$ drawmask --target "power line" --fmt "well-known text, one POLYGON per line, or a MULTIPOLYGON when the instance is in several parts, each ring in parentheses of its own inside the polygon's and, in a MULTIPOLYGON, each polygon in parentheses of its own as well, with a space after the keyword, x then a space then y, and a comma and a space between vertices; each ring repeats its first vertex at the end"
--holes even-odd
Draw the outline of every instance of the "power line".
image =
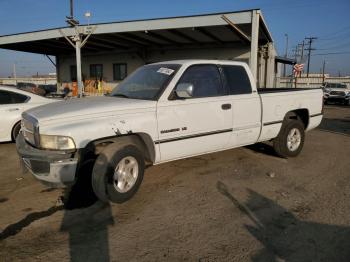
POLYGON ((316 56, 329 55, 333 55, 346 54, 350 54, 350 50, 349 52, 337 52, 323 53, 319 53, 311 55, 312 56, 316 56))
POLYGON ((320 37, 319 40, 324 41, 331 40, 338 37, 340 36, 336 36, 334 35, 339 35, 337 34, 345 32, 350 29, 350 26, 347 26, 337 31, 327 35, 324 39, 324 37, 320 37))
POLYGON ((317 49, 319 50, 338 50, 336 49, 340 50, 338 49, 348 48, 350 47, 350 43, 348 40, 347 42, 343 42, 332 46, 333 45, 327 46, 320 46, 322 47, 317 49))

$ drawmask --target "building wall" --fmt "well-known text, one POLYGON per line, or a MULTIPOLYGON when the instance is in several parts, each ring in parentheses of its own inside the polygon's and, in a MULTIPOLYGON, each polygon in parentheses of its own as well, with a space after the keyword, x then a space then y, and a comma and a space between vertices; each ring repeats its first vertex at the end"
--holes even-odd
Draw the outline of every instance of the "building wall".
POLYGON ((18 77, 16 78, 0 78, 0 84, 7 85, 17 85, 17 83, 32 83, 38 85, 54 85, 57 83, 56 78, 57 77, 44 77, 36 78, 38 77, 32 78, 34 77, 18 77))
MULTIPOLYGON (((308 77, 308 78, 305 76, 297 79, 297 87, 303 87, 316 88, 320 87, 323 83, 323 79, 322 75, 318 74, 308 77)), ((342 83, 347 84, 348 87, 350 87, 350 77, 332 77, 328 75, 326 75, 324 80, 325 82, 334 83, 342 83)), ((280 80, 280 86, 283 87, 294 87, 295 85, 295 80, 289 77, 281 77, 280 80)))
MULTIPOLYGON (((235 48, 219 48, 197 49, 185 49, 161 51, 157 50, 148 52, 146 58, 141 58, 137 53, 112 53, 114 52, 96 55, 82 56, 82 70, 83 78, 88 79, 90 78, 90 64, 103 64, 103 80, 110 85, 112 88, 117 85, 119 81, 113 81, 113 63, 126 63, 128 74, 132 73, 136 69, 144 64, 149 63, 171 60, 184 59, 210 59, 233 60, 243 61, 248 63, 250 55, 250 47, 237 47, 235 48)), ((70 70, 70 66, 75 64, 75 55, 71 56, 63 56, 57 57, 58 62, 57 75, 58 82, 61 86, 71 82, 70 70)))
POLYGON ((275 49, 273 43, 269 43, 267 44, 259 47, 257 65, 257 87, 260 88, 268 87, 269 88, 276 87, 275 78, 277 74, 278 76, 278 67, 276 67, 275 62, 275 58, 277 54, 275 49))

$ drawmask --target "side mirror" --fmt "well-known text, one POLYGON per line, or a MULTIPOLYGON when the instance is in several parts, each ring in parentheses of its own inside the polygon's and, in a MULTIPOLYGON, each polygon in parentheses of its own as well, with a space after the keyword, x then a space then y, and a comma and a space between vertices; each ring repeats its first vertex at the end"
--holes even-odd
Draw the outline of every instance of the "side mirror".
POLYGON ((194 89, 192 84, 190 83, 180 83, 182 84, 178 84, 175 91, 177 96, 180 98, 191 98, 193 95, 193 89, 194 89))

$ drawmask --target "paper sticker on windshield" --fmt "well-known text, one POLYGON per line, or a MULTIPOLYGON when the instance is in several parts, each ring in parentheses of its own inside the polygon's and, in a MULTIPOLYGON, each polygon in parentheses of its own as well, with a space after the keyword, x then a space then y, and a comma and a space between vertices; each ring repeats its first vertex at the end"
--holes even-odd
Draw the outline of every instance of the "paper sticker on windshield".
POLYGON ((172 69, 162 67, 158 69, 157 72, 160 73, 168 75, 170 75, 175 71, 172 69))

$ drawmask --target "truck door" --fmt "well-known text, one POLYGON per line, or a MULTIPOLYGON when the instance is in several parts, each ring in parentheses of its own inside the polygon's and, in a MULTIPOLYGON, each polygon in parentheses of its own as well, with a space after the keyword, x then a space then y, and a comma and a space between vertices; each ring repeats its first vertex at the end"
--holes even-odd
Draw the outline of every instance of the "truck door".
POLYGON ((231 98, 226 96, 219 70, 217 66, 212 64, 202 64, 198 65, 193 65, 186 69, 175 87, 181 84, 187 83, 193 85, 193 92, 192 97, 185 99, 181 99, 177 97, 174 91, 167 101, 159 101, 157 106, 158 128, 159 140, 155 142, 159 144, 161 157, 161 161, 164 161, 220 150, 229 142, 232 131, 232 111, 231 98))
POLYGON ((250 80, 246 70, 243 66, 237 65, 221 65, 220 67, 222 72, 225 86, 229 93, 230 101, 232 105, 233 127, 233 134, 228 145, 232 147, 240 146, 255 143, 259 137, 261 125, 261 103, 259 95, 256 91, 252 91, 251 81, 250 80))

